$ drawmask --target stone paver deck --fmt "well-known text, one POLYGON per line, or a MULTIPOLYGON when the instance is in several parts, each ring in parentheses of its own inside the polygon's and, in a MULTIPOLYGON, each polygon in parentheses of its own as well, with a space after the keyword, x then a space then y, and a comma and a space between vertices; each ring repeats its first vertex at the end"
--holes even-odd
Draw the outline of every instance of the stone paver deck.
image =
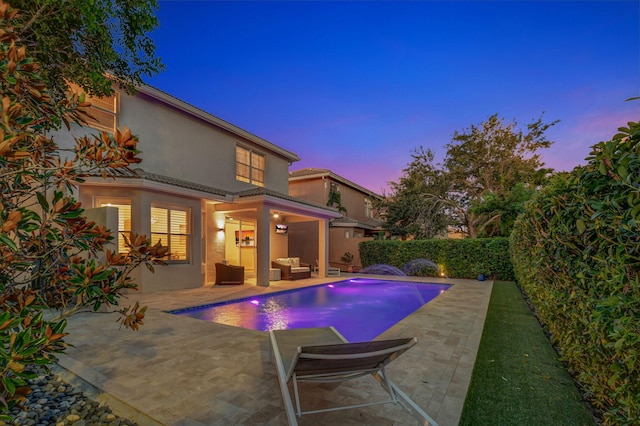
MULTIPOLYGON (((349 277, 274 282, 268 287, 258 287, 251 283, 240 286, 217 286, 130 296, 122 305, 138 301, 148 307, 145 323, 138 332, 117 329, 116 314, 80 313, 69 320, 67 341, 73 345, 60 357, 58 370, 75 383, 86 381, 97 391, 93 396, 108 403, 115 413, 138 421, 139 425, 195 426, 206 425, 286 425, 287 421, 282 402, 275 367, 272 362, 267 333, 227 326, 165 313, 170 310, 344 279, 349 277)), ((442 426, 456 426, 459 421, 481 336, 493 282, 430 278, 429 282, 454 284, 450 289, 384 333, 378 338, 418 337, 418 344, 389 366, 390 378, 442 426)), ((303 409, 325 408, 329 405, 364 402, 384 397, 384 391, 371 377, 338 384, 301 384, 303 409)), ((345 425, 407 425, 417 423, 398 405, 387 405, 302 416, 300 425, 338 424, 345 425)))

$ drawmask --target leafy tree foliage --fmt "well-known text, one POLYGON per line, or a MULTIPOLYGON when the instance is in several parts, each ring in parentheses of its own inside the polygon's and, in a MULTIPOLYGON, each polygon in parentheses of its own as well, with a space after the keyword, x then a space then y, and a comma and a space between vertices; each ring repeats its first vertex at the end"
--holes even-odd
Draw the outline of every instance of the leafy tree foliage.
POLYGON ((486 209, 492 205, 504 205, 508 199, 524 195, 520 187, 520 194, 511 194, 519 184, 534 186, 545 173, 541 171, 543 164, 538 151, 553 144, 545 137, 545 132, 557 122, 545 124, 541 118, 527 125, 527 131, 518 130, 516 121, 506 122, 495 113, 486 121, 477 126, 473 125, 463 132, 455 132, 452 142, 448 144, 444 166, 452 183, 456 202, 452 207, 457 219, 467 230, 469 236, 474 237, 482 230, 486 230, 505 211, 499 208, 492 211, 486 209))
MULTIPOLYGON (((0 3, 0 156, 0 288, 0 423, 10 417, 6 413, 29 392, 26 381, 35 375, 30 366, 50 364, 56 353, 65 350, 65 318, 81 309, 116 306, 123 290, 137 288, 130 275, 133 269, 143 264, 152 269, 168 251, 159 243, 152 246, 146 236, 132 234, 126 237, 129 253, 114 253, 106 248, 114 238, 109 230, 85 219, 81 205, 71 195, 86 174, 100 174, 106 177, 130 173, 129 165, 139 162, 136 138, 127 128, 112 135, 104 132, 96 136, 78 138, 71 152, 63 153, 46 131, 57 123, 82 122, 89 104, 83 101, 84 95, 69 92, 62 98, 53 97, 42 75, 44 68, 27 55, 27 49, 20 45, 23 22, 7 4, 0 3), (52 310, 53 316, 43 314, 52 310)), ((119 310, 121 325, 135 330, 143 321, 145 310, 136 304, 119 310)))
POLYGON ((412 155, 412 161, 404 171, 403 175, 398 182, 391 182, 392 193, 384 199, 379 207, 384 211, 384 228, 392 234, 404 238, 411 236, 418 239, 432 238, 438 234, 446 231, 448 220, 445 209, 448 186, 443 172, 434 165, 434 155, 431 150, 420 147, 412 155))
POLYGON ((557 122, 546 124, 540 119, 528 125, 526 131, 518 130, 516 121, 506 122, 496 114, 478 126, 474 125, 462 132, 455 132, 452 141, 447 146, 447 153, 442 165, 434 165, 433 152, 421 148, 412 155, 412 160, 398 183, 391 182, 392 193, 385 203, 386 222, 384 227, 394 235, 404 237, 411 235, 417 238, 430 238, 450 225, 458 227, 472 237, 508 236, 515 219, 527 201, 552 170, 544 168, 538 151, 553 144, 545 136, 545 132, 557 122))
POLYGON ((155 45, 148 35, 158 24, 155 14, 157 0, 12 0, 10 4, 21 12, 14 21, 19 27, 20 42, 29 50, 31 56, 39 63, 44 65, 40 71, 43 79, 56 98, 63 97, 66 87, 66 81, 71 81, 83 87, 88 93, 102 96, 112 93, 112 81, 104 77, 107 72, 115 76, 116 80, 131 92, 142 80, 143 75, 150 76, 159 72, 163 67, 159 58, 155 57, 155 45))
POLYGON ((329 193, 328 200, 326 204, 327 206, 331 207, 335 207, 342 213, 346 215, 348 213, 347 212, 346 208, 342 205, 341 198, 341 193, 336 191, 331 190, 329 193))

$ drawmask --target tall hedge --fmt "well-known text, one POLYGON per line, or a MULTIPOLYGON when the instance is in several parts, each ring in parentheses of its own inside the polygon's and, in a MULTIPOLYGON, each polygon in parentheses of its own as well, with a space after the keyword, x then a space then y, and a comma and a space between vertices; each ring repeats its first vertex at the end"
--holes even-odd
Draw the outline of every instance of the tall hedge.
POLYGON ((511 251, 517 281, 529 298, 575 376, 582 385, 594 406, 602 411, 606 424, 640 424, 640 125, 630 122, 630 128, 615 136, 612 141, 594 145, 586 166, 577 168, 567 175, 559 176, 532 201, 517 221, 511 236, 511 251))
POLYGON ((490 278, 504 280, 515 280, 509 252, 509 242, 507 238, 488 238, 484 239, 438 239, 405 241, 395 240, 377 240, 361 242, 359 249, 363 267, 378 264, 388 264, 399 268, 414 259, 425 258, 438 264, 443 270, 447 276, 454 278, 476 278, 480 274, 484 274, 490 278))

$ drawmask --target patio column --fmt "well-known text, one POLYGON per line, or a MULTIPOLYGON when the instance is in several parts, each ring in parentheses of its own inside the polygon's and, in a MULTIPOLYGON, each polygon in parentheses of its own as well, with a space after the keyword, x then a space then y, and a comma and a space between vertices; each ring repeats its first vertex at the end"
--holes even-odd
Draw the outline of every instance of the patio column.
POLYGON ((329 223, 327 219, 319 219, 318 222, 318 277, 327 277, 328 254, 329 252, 329 223))
POLYGON ((256 269, 256 285, 261 286, 269 286, 270 256, 270 211, 268 207, 263 204, 257 207, 256 240, 257 244, 256 251, 257 262, 256 269))

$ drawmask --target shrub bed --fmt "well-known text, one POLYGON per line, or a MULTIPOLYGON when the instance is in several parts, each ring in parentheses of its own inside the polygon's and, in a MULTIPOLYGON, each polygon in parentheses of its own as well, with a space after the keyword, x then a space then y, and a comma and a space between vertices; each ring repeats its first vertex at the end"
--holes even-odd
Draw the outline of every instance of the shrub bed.
POLYGON ((483 274, 492 279, 509 280, 514 280, 514 275, 509 253, 509 242, 507 238, 489 238, 485 239, 438 239, 405 241, 395 240, 377 240, 361 242, 359 249, 363 267, 379 264, 388 264, 400 268, 409 262, 415 259, 425 258, 436 263, 448 277, 457 278, 476 278, 479 274, 483 274))
POLYGON ((531 202, 517 221, 511 236, 511 251, 516 277, 575 377, 583 387, 593 406, 602 412, 605 424, 640 424, 640 279, 640 124, 630 122, 630 128, 615 136, 612 141, 595 145, 588 159, 588 164, 556 179, 531 202))

